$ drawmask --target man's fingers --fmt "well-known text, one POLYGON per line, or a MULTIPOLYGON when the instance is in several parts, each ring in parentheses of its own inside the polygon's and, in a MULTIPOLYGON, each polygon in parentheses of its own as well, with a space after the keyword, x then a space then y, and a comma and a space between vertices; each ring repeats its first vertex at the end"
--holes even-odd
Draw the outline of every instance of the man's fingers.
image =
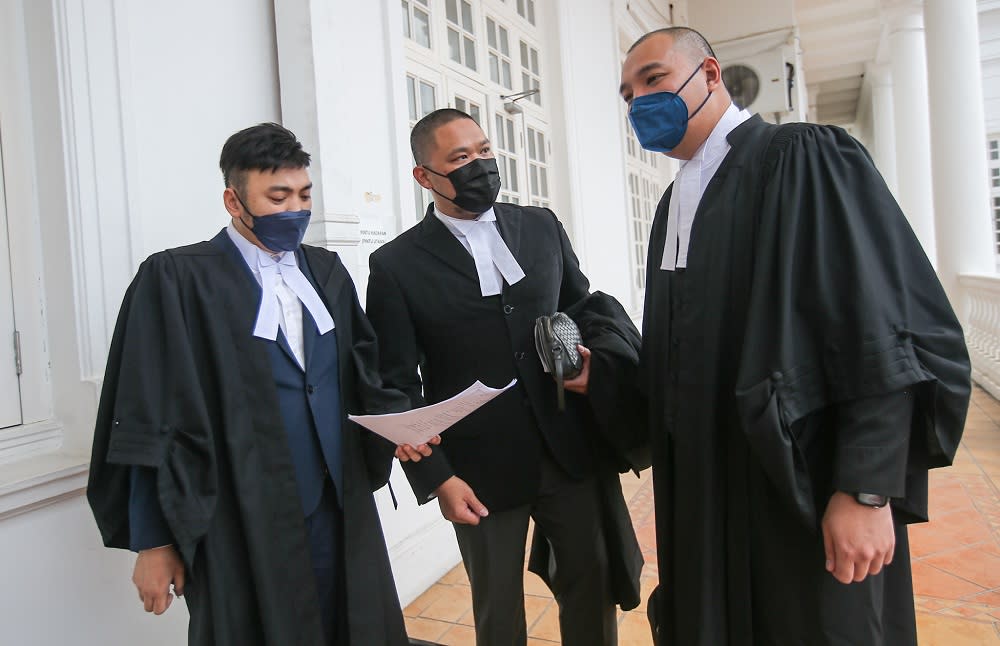
POLYGON ((833 573, 836 565, 835 554, 833 549, 832 540, 825 526, 823 529, 823 534, 825 558, 825 568, 828 572, 833 573))
POLYGON ((854 561, 841 551, 837 551, 835 558, 835 565, 833 573, 834 577, 839 581, 846 584, 854 580, 855 569, 855 565, 854 561))
POLYGON ((436 435, 429 440, 428 439, 428 444, 434 445, 438 445, 441 443, 441 439, 440 435, 436 435))
POLYGON ((153 612, 154 608, 155 597, 152 593, 143 595, 143 600, 144 610, 147 612, 153 612))
POLYGON ((410 445, 406 444, 396 447, 395 456, 401 461, 408 461, 419 462, 422 457, 422 455, 410 445))
POLYGON ((468 507, 477 517, 486 517, 489 513, 486 507, 470 491, 469 496, 466 501, 468 507))
POLYGON ((177 597, 182 597, 184 593, 185 581, 185 572, 183 568, 179 568, 178 572, 175 573, 174 580, 174 592, 177 597))
POLYGON ((153 611, 155 615, 162 615, 169 607, 172 600, 172 595, 168 592, 164 594, 158 595, 154 602, 154 607, 153 611))
POLYGON ((432 448, 427 444, 423 444, 416 448, 416 450, 421 456, 426 457, 432 454, 432 448))

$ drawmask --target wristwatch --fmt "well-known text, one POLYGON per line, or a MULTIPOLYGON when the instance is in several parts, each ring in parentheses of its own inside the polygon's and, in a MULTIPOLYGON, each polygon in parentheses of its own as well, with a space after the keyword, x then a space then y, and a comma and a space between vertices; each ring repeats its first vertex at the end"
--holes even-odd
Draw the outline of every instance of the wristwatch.
POLYGON ((854 493, 854 498, 859 504, 878 509, 883 507, 889 503, 889 496, 867 493, 854 493))

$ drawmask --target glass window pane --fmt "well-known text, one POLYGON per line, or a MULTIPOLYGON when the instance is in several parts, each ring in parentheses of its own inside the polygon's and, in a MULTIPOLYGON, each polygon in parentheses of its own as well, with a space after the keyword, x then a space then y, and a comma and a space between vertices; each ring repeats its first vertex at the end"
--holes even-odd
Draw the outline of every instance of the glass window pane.
POLYGON ((420 82, 421 102, 421 118, 435 109, 435 87, 424 82, 420 82))
POLYGON ((508 143, 509 147, 508 149, 516 153, 516 141, 514 133, 514 122, 511 118, 507 120, 508 143))
POLYGON ((471 69, 475 70, 477 68, 475 48, 475 42, 469 38, 464 38, 465 60, 465 65, 471 69))
POLYGON ((526 91, 532 88, 531 80, 529 74, 526 72, 522 72, 522 90, 526 91))
POLYGON ((469 113, 473 118, 477 124, 481 123, 481 116, 480 107, 474 104, 470 104, 470 109, 469 113))
POLYGON ((502 84, 508 89, 512 89, 512 82, 511 77, 512 77, 510 64, 506 61, 503 61, 502 66, 502 84))
POLYGON ((491 53, 489 57, 490 78, 493 82, 498 83, 500 82, 499 71, 499 63, 498 59, 496 55, 491 53))
POLYGON ((506 28, 501 26, 499 29, 500 51, 505 56, 510 56, 509 45, 509 37, 506 28))
POLYGON ((544 168, 540 168, 539 173, 541 184, 541 190, 540 194, 544 197, 548 197, 549 193, 548 191, 547 174, 547 170, 544 168))
POLYGON ((451 60, 461 63, 461 39, 458 32, 449 28, 448 31, 448 35, 449 55, 451 60))
POLYGON ((406 0, 402 0, 401 3, 402 7, 403 19, 403 31, 405 37, 410 38, 411 36, 411 31, 409 9, 409 5, 406 0))
POLYGON ((415 8, 414 13, 414 21, 415 41, 426 47, 430 47, 430 35, 429 15, 425 12, 415 8))
POLYGON ((535 24, 535 5, 534 0, 527 0, 528 17, 528 21, 533 25, 535 24))
POLYGON ((497 48, 496 27, 495 23, 491 18, 487 18, 487 27, 488 45, 495 49, 497 48))
POLYGON ((458 24, 457 0, 446 0, 446 15, 448 20, 455 24, 458 24))
POLYGON ((530 50, 531 64, 531 68, 533 73, 537 75, 539 74, 538 52, 535 48, 530 50))
POLYGON ((527 69, 529 68, 530 64, 529 56, 528 52, 528 48, 524 41, 520 41, 520 54, 521 64, 522 68, 527 69))
POLYGON ((467 112, 466 107, 466 101, 462 98, 455 96, 455 105, 456 109, 461 110, 459 111, 467 112))
POLYGON ((529 159, 536 160, 537 158, 536 154, 535 137, 535 131, 529 127, 527 136, 528 144, 528 149, 529 159))
POLYGON ((538 158, 543 164, 546 160, 545 146, 544 135, 540 132, 537 133, 538 143, 538 158))
POLYGON ((531 165, 530 168, 530 185, 532 194, 538 194, 538 170, 537 166, 531 165))
POLYGON ((425 6, 428 6, 428 0, 416 0, 416 1, 425 6))
POLYGON ((510 167, 510 189, 514 192, 519 192, 517 166, 514 160, 511 160, 510 167))
POLYGON ((418 119, 417 108, 417 103, 415 83, 412 77, 407 76, 406 80, 407 84, 407 92, 409 108, 409 116, 411 120, 415 121, 418 119))
POLYGON ((517 0, 517 11, 519 15, 524 16, 525 14, 525 8, 524 1, 526 0, 517 0))
POLYGON ((471 33, 474 33, 474 27, 472 17, 472 11, 471 4, 463 0, 462 5, 462 27, 471 33))
POLYGON ((502 117, 499 114, 495 116, 495 128, 494 137, 496 140, 496 145, 502 149, 507 149, 504 138, 504 129, 502 117))

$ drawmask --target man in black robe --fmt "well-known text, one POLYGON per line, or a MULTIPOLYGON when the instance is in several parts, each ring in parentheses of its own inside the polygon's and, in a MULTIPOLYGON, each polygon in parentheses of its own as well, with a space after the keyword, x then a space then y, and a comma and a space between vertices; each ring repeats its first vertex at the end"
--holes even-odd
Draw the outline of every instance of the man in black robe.
POLYGON ((138 551, 133 579, 146 610, 162 614, 172 601, 170 590, 185 597, 190 613, 190 644, 318 644, 395 645, 408 643, 372 490, 387 482, 394 446, 347 421, 346 414, 394 412, 409 408, 406 396, 381 385, 374 333, 358 302, 352 280, 336 253, 300 244, 310 215, 309 157, 291 132, 275 124, 261 124, 234 134, 224 146, 220 161, 226 187, 222 198, 232 223, 211 240, 154 254, 143 263, 126 293, 111 346, 96 426, 88 496, 106 546, 138 551))
POLYGON ((678 176, 660 201, 649 239, 640 388, 648 402, 652 443, 659 583, 648 608, 658 644, 897 645, 917 643, 905 524, 927 520, 927 469, 950 464, 959 441, 970 396, 970 366, 960 326, 928 260, 866 151, 841 129, 807 124, 770 125, 733 107, 710 45, 693 29, 673 28, 647 34, 631 48, 624 63, 620 92, 641 145, 682 161, 678 176))

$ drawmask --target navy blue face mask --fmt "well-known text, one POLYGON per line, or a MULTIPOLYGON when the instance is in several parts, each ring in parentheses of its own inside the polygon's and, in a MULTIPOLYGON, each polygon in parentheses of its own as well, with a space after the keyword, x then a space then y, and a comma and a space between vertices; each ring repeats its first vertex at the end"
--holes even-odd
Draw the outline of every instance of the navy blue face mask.
POLYGON ((704 64, 704 59, 676 92, 660 92, 636 97, 632 100, 629 112, 630 121, 641 146, 647 150, 666 153, 674 149, 684 138, 689 120, 695 116, 707 102, 713 92, 710 92, 694 112, 689 115, 687 106, 679 94, 694 77, 704 64))
POLYGON ((238 194, 234 191, 238 200, 253 221, 253 233, 264 247, 270 250, 283 252, 296 250, 301 244, 311 217, 311 210, 290 211, 280 212, 264 216, 253 215, 238 194))

